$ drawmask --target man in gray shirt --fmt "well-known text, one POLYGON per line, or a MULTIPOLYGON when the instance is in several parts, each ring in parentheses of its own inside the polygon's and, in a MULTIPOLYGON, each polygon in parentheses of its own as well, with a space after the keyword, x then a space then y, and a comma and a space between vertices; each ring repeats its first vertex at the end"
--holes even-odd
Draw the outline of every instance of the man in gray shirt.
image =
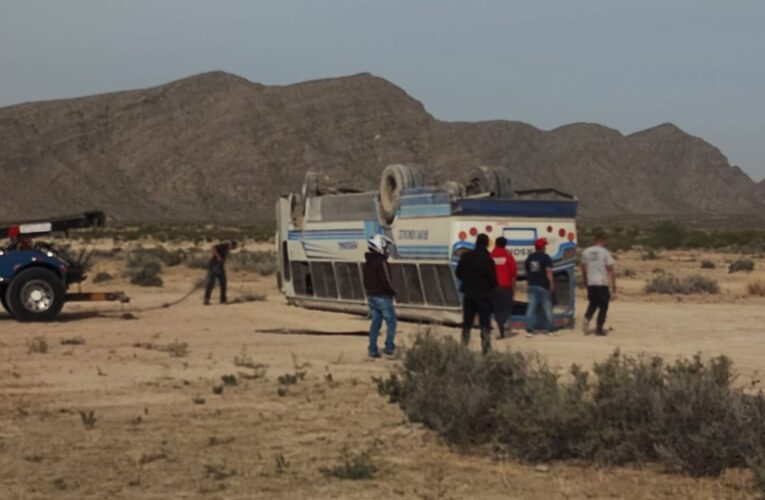
POLYGON ((589 325, 596 311, 598 311, 596 323, 596 336, 606 336, 604 326, 611 296, 611 290, 616 295, 616 282, 614 268, 614 260, 609 251, 605 248, 606 238, 604 234, 600 233, 596 237, 594 245, 583 251, 581 267, 584 283, 587 288, 588 298, 588 306, 584 319, 583 328, 585 335, 589 334, 589 325))

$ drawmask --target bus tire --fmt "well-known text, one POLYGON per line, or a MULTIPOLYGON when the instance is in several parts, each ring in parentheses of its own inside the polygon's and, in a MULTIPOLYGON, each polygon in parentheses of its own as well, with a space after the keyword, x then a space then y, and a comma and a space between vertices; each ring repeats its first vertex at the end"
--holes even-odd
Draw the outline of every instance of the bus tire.
POLYGON ((454 181, 445 181, 442 186, 443 190, 448 193, 451 198, 456 199, 463 198, 465 195, 465 186, 458 182, 454 181))
POLYGON ((513 193, 511 179, 506 169, 498 167, 479 166, 473 169, 466 185, 466 195, 470 196, 487 193, 496 198, 513 198, 513 193))
POLYGON ((426 182, 426 177, 424 171, 421 167, 414 165, 393 164, 387 166, 384 170, 382 174, 380 186, 380 219, 388 225, 393 223, 400 205, 400 198, 403 191, 412 188, 425 186, 426 182))
POLYGON ((52 321, 58 316, 65 302, 66 291, 62 279, 55 273, 49 269, 34 267, 22 271, 14 277, 7 289, 5 298, 16 319, 23 322, 42 321, 52 321))
POLYGON ((305 175, 302 194, 304 199, 314 196, 319 196, 321 193, 320 184, 321 186, 321 177, 319 173, 312 170, 308 170, 305 175))

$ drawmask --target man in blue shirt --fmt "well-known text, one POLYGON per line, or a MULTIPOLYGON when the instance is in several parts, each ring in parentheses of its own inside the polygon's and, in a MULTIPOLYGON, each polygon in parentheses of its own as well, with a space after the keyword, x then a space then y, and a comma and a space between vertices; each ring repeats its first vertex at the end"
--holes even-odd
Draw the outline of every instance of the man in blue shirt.
POLYGON ((526 317, 527 338, 532 338, 535 334, 537 311, 540 307, 545 321, 544 328, 550 336, 555 336, 552 306, 552 295, 554 291, 553 261, 545 252, 547 240, 543 238, 534 241, 535 252, 529 255, 525 262, 525 267, 528 286, 528 303, 526 317))

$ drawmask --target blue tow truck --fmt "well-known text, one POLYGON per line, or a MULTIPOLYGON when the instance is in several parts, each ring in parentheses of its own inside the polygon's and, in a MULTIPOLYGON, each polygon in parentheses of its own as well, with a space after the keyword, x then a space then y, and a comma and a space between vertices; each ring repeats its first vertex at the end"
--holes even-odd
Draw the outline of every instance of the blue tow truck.
POLYGON ((17 223, 0 226, 0 240, 8 240, 0 249, 0 303, 10 315, 20 321, 53 321, 59 315, 65 302, 80 301, 111 301, 128 302, 128 298, 120 292, 94 293, 69 292, 70 287, 81 284, 86 278, 86 271, 91 254, 83 252, 76 256, 47 242, 33 242, 33 238, 56 233, 65 233, 72 229, 104 226, 105 220, 104 212, 94 211, 77 215, 17 223))

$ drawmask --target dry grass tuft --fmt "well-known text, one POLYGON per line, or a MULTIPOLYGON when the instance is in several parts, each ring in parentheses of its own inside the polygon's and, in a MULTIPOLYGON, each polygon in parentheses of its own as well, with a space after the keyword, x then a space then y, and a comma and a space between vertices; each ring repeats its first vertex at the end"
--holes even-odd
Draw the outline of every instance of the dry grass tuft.
POLYGON ((765 297, 765 280, 760 279, 756 279, 747 285, 747 290, 749 295, 761 297, 765 297))

